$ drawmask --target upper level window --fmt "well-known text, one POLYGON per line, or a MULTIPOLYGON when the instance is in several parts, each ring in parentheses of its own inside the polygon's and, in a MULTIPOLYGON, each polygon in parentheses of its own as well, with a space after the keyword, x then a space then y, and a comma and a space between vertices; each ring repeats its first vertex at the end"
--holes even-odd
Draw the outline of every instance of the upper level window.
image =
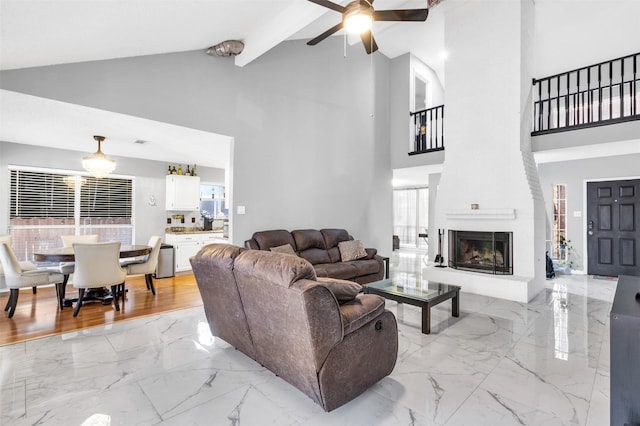
POLYGON ((133 180, 129 178, 98 178, 42 169, 10 167, 10 223, 9 227, 13 248, 19 260, 32 260, 34 251, 62 246, 60 235, 98 234, 99 241, 119 241, 124 244, 131 244, 133 240, 133 180))

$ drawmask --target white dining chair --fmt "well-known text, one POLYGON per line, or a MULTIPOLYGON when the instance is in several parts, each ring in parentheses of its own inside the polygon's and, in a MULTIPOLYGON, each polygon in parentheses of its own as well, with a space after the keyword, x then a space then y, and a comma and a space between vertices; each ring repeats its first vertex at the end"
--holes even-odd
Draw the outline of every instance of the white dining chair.
MULTIPOLYGON (((157 266, 160 249, 162 241, 162 238, 158 236, 151 236, 149 240, 148 244, 152 249, 149 255, 144 259, 122 263, 122 266, 126 268, 127 276, 144 275, 148 291, 149 289, 155 297, 156 293, 153 281, 153 274, 155 271, 157 266)), ((122 295, 124 302, 124 291, 122 295)))
POLYGON ((74 273, 73 286, 78 289, 78 299, 73 316, 77 316, 82 305, 86 289, 110 287, 112 292, 113 302, 116 311, 120 310, 118 299, 118 291, 119 287, 123 287, 126 276, 126 270, 120 266, 119 257, 121 242, 107 242, 90 244, 74 243, 73 247, 75 259, 75 269, 74 273))
POLYGON ((9 244, 2 242, 0 245, 0 263, 3 269, 6 284, 10 291, 10 295, 4 310, 9 312, 8 318, 12 318, 15 312, 20 288, 36 287, 44 285, 55 284, 58 302, 61 308, 61 301, 59 296, 61 287, 63 280, 63 275, 56 271, 44 268, 39 268, 28 270, 24 270, 21 266, 9 244))
MULTIPOLYGON (((37 264, 27 261, 19 261, 20 267, 24 270, 33 270, 38 268, 37 264)), ((4 273, 2 265, 0 263, 0 289, 6 288, 6 285, 4 277, 4 273)), ((0 244, 5 243, 11 247, 11 235, 4 235, 0 237, 0 244)), ((34 295, 37 291, 35 286, 32 289, 34 295)))
MULTIPOLYGON (((89 234, 87 235, 62 235, 61 238, 63 247, 71 247, 75 243, 98 243, 98 234, 89 234)), ((71 274, 74 273, 75 263, 73 262, 60 262, 58 268, 59 272, 64 275, 64 285, 66 285, 71 274)))

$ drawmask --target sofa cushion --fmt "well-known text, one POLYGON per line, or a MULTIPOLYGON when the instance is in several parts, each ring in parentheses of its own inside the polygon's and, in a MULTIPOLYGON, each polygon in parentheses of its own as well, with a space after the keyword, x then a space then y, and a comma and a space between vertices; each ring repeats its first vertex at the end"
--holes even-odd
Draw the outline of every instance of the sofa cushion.
POLYGON ((362 241, 358 240, 351 240, 349 241, 345 241, 338 243, 338 247, 340 252, 341 260, 343 262, 355 260, 367 257, 367 253, 364 248, 362 241))
POLYGON ((324 239, 320 231, 312 229, 307 229, 305 230, 295 230, 291 232, 291 234, 295 240, 298 251, 306 250, 311 248, 315 248, 319 249, 326 250, 326 247, 324 239))
POLYGON ((346 335, 358 329, 369 322, 384 311, 385 303, 384 299, 380 296, 371 294, 359 294, 356 298, 349 302, 340 305, 340 309, 343 325, 344 334, 346 335))
POLYGON ((290 244, 295 252, 296 248, 295 241, 292 236, 290 232, 285 230, 270 230, 266 231, 262 231, 254 233, 252 238, 256 241, 260 250, 268 250, 272 247, 280 246, 290 244))
POLYGON ((290 244, 285 244, 285 245, 273 247, 270 248, 270 251, 284 254, 297 255, 290 244))
POLYGON ((338 279, 326 277, 320 277, 316 279, 320 284, 328 288, 334 295, 340 304, 351 301, 356 297, 356 295, 362 291, 362 286, 359 284, 352 281, 338 279))
POLYGON ((318 264, 312 265, 316 271, 317 276, 337 278, 347 280, 351 280, 357 276, 357 270, 355 266, 349 263, 338 262, 336 263, 328 263, 318 264))
POLYGON ((328 254, 326 250, 317 249, 314 248, 300 251, 299 256, 307 260, 313 265, 327 263, 331 262, 330 261, 328 254))
POLYGON ((308 229, 309 230, 293 230, 291 233, 296 243, 298 250, 299 256, 307 260, 313 265, 321 263, 329 263, 330 259, 325 246, 324 240, 320 231, 308 229))
POLYGON ((361 260, 345 262, 348 264, 353 266, 356 270, 356 276, 363 276, 373 274, 377 274, 380 269, 380 264, 377 260, 371 259, 359 259, 361 260))
POLYGON ((344 241, 348 241, 353 239, 346 230, 342 229, 323 229, 319 231, 322 233, 329 256, 331 262, 333 263, 341 261, 340 253, 338 247, 338 243, 344 241))
POLYGON ((337 247, 338 243, 343 241, 347 241, 353 239, 345 229, 321 229, 320 231, 324 239, 326 248, 328 249, 333 247, 337 247))

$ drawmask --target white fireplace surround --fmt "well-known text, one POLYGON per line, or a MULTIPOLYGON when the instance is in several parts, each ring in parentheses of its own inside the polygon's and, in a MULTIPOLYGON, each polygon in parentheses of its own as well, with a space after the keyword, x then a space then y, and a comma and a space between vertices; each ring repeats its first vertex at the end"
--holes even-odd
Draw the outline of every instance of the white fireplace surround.
POLYGON ((545 208, 536 165, 531 150, 531 68, 530 60, 534 9, 531 1, 490 3, 467 1, 463 7, 450 8, 445 16, 445 48, 452 53, 445 66, 447 118, 444 124, 447 143, 441 175, 436 188, 433 227, 445 230, 445 239, 442 243, 442 255, 448 258, 448 230, 488 232, 513 232, 513 275, 497 275, 444 268, 431 267, 426 275, 431 280, 462 286, 462 292, 469 292, 526 303, 544 289, 545 277, 545 208), (495 73, 493 69, 477 66, 489 60, 501 68, 501 73, 495 73))
POLYGON ((492 209, 467 209, 447 210, 445 214, 447 219, 474 220, 482 219, 505 220, 512 220, 516 218, 516 212, 514 208, 496 208, 492 209))

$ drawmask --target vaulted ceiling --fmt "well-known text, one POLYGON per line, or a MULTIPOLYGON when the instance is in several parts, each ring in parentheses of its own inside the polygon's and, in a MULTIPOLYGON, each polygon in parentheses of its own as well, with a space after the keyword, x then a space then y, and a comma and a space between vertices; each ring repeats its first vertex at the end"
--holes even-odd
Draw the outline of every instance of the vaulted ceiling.
MULTIPOLYGON (((233 59, 238 67, 250 66, 251 62, 285 40, 313 38, 342 20, 339 13, 304 0, 0 0, 0 70, 5 70, 187 51, 201 50, 204 54, 207 48, 226 40, 242 40, 245 45, 244 52, 233 59)), ((0 113, 4 122, 0 128, 0 140, 30 144, 43 144, 63 149, 94 148, 85 136, 93 128, 100 128, 112 140, 104 146, 112 154, 160 160, 174 159, 216 167, 225 167, 222 163, 203 164, 201 159, 185 158, 191 155, 197 156, 204 137, 210 146, 220 146, 220 152, 209 156, 213 159, 228 158, 229 137, 197 131, 30 96, 0 91, 0 113), (171 138, 184 141, 180 154, 161 147, 171 147, 171 138), (150 144, 132 145, 134 140, 148 140, 150 144), (83 134, 88 141, 81 144, 83 134), (185 132, 178 137, 175 132, 185 132)), ((411 51, 426 62, 433 57, 432 67, 442 72, 443 16, 432 12, 426 22, 394 23, 374 23, 373 31, 381 53, 389 57, 395 57, 411 51)), ((427 0, 376 0, 376 9, 425 8, 427 0)), ((334 0, 344 6, 348 0, 334 0)), ((355 37, 350 44, 361 43, 355 37)), ((342 36, 344 31, 338 31, 335 36, 342 36)), ((363 47, 353 45, 350 49, 363 47)))
MULTIPOLYGON (((203 50, 224 40, 235 39, 245 42, 245 50, 233 60, 240 67, 247 66, 285 40, 313 38, 340 21, 340 14, 305 0, 0 0, 0 70, 4 70, 186 51, 203 50)), ((640 11, 640 0, 533 0, 535 11, 534 75, 539 77, 636 52, 638 48, 635 32, 640 11)), ((426 22, 396 23, 375 22, 372 30, 381 53, 391 58, 410 52, 432 68, 444 84, 445 8, 449 5, 458 7, 465 2, 449 0, 431 7, 426 22)), ((9 97, 0 95, 0 112, 3 122, 0 128, 0 140, 37 144, 46 133, 37 134, 34 126, 30 126, 31 135, 23 127, 26 120, 33 123, 33 117, 17 116, 20 110, 40 110, 43 115, 61 114, 55 131, 62 133, 61 123, 64 118, 83 113, 88 123, 93 115, 68 108, 59 109, 55 101, 46 101, 37 107, 38 99, 9 97), (23 108, 7 107, 8 102, 15 107, 17 101, 23 108)), ((405 8, 410 9, 427 7, 427 0, 375 0, 376 10, 405 8)), ((147 120, 136 127, 131 120, 126 125, 137 129, 138 134, 129 136, 130 140, 145 139, 144 133, 151 135, 163 134, 158 129, 142 131, 154 125, 147 120)), ((361 48, 358 38, 352 40, 350 49, 361 48)), ((113 128, 124 128, 115 123, 120 117, 112 116, 113 128)), ((48 146, 56 145, 48 132, 48 146)), ((344 6, 350 0, 333 0, 344 6)), ((335 36, 341 37, 344 31, 338 31, 335 36)))
MULTIPOLYGON (((236 39, 245 42, 245 51, 234 60, 237 66, 245 66, 286 39, 312 38, 339 22, 342 16, 338 13, 305 0, 96 0, 88 1, 66 0, 1 0, 0 5, 0 69, 10 69, 203 49, 225 40, 236 39)), ((381 52, 391 58, 410 51, 427 53, 428 45, 442 43, 442 37, 428 37, 432 34, 442 33, 438 15, 432 13, 427 22, 397 23, 375 22, 373 30, 381 52), (412 32, 421 36, 413 37, 412 32)), ((426 8, 427 0, 379 0, 375 3, 376 9, 426 8)), ((346 0, 334 0, 339 4, 348 4, 346 0)))

